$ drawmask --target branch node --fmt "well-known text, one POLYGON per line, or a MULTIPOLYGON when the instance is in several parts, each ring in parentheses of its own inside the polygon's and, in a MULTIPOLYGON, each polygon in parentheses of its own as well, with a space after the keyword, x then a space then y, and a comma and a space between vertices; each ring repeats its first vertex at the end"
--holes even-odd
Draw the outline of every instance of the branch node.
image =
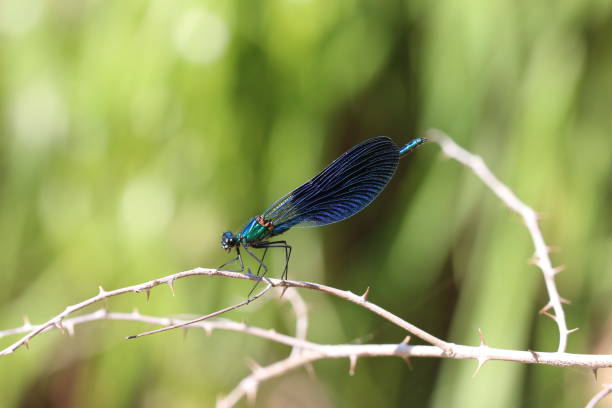
POLYGON ((74 323, 70 322, 66 322, 65 321, 64 326, 69 337, 74 337, 74 323))
POLYGON ((349 375, 352 376, 355 374, 355 370, 357 362, 357 356, 353 354, 349 358, 350 362, 349 375))
POLYGON ((548 303, 537 312, 540 314, 544 314, 549 310, 551 309, 552 305, 549 301, 548 303))
POLYGON ((370 289, 369 285, 361 296, 363 302, 367 301, 367 298, 369 294, 370 289))
POLYGON ((252 378, 249 378, 245 380, 243 384, 243 388, 247 397, 248 402, 251 406, 255 404, 256 396, 258 388, 258 381, 252 378))

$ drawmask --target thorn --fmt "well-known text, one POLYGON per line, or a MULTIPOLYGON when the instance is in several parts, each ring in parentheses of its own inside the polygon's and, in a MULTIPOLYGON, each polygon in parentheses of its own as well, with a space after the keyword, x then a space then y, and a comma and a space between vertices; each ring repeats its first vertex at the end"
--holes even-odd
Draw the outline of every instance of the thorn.
POLYGON ((312 364, 313 363, 309 363, 305 365, 305 370, 306 368, 307 373, 312 380, 316 380, 316 373, 312 364))
POLYGON ((486 341, 485 340, 484 335, 481 329, 480 328, 478 329, 480 340, 480 347, 487 347, 486 341))
POLYGON ((542 313, 541 311, 541 314, 546 316, 554 320, 555 322, 556 320, 556 316, 552 314, 547 311, 543 311, 542 313))
POLYGON ((145 289, 147 302, 148 302, 150 298, 150 294, 151 290, 152 289, 149 288, 145 289))
POLYGON ((369 294, 370 288, 369 286, 368 286, 365 291, 361 296, 361 297, 363 301, 367 301, 367 298, 369 294))
POLYGON ((569 335, 570 334, 572 334, 578 331, 579 329, 577 326, 576 328, 568 330, 567 331, 566 333, 569 335))
POLYGON ((349 358, 350 362, 349 375, 352 376, 354 375, 357 362, 357 356, 355 355, 351 355, 349 358))
POLYGON ((477 357, 478 365, 472 377, 473 378, 478 374, 480 370, 488 360, 486 357, 477 357))
POLYGON ((560 250, 561 249, 557 246, 547 246, 547 251, 550 253, 558 253, 560 250))
POLYGON ((567 305, 571 304, 571 301, 565 298, 561 297, 559 298, 560 300, 560 302, 564 304, 569 304, 567 305))
POLYGON ((137 317, 141 316, 140 315, 139 310, 137 308, 133 308, 132 312, 132 316, 137 317))
POLYGON ((553 268, 553 275, 557 275, 558 274, 566 269, 566 266, 564 265, 560 265, 558 266, 553 268))
POLYGON ((183 337, 183 341, 185 341, 189 332, 188 327, 186 326, 182 328, 183 337))
POLYGON ((27 316, 23 316, 23 323, 24 321, 23 328, 27 330, 28 330, 32 328, 32 325, 28 317, 27 316))
POLYGON ((74 324, 71 322, 66 322, 68 323, 64 323, 64 325, 66 329, 66 331, 69 336, 70 337, 74 337, 74 324))
POLYGON ((106 292, 103 288, 102 286, 98 286, 99 291, 98 296, 102 296, 106 294, 106 292))
POLYGON ((24 343, 23 343, 27 350, 31 349, 30 348, 29 345, 29 341, 27 340, 25 340, 24 343))
POLYGON ((542 308, 537 312, 540 314, 545 314, 552 306, 550 302, 549 302, 542 308))
POLYGON ((413 368, 410 357, 409 356, 405 356, 404 358, 403 356, 403 359, 408 366, 411 371, 413 370, 413 368))
POLYGON ((536 265, 540 262, 540 258, 536 256, 532 256, 528 261, 528 264, 532 265, 536 265))
POLYGON ((593 368, 592 370, 592 374, 593 372, 595 382, 599 381, 598 380, 598 368, 593 368))
POLYGON ((174 281, 174 279, 172 279, 167 282, 167 283, 171 290, 173 297, 175 296, 174 281))
POLYGON ((263 368, 254 360, 249 358, 247 361, 247 364, 250 370, 255 374, 260 370, 263 368))
POLYGON ((289 287, 287 286, 283 286, 283 288, 280 296, 278 297, 281 297, 281 299, 289 287))
POLYGON ((410 336, 406 336, 402 342, 399 344, 403 345, 407 345, 409 342, 411 338, 410 336))
POLYGON ((539 357, 537 353, 535 351, 528 349, 528 350, 532 355, 536 362, 539 363, 539 357))
POLYGON ((210 336, 212 334, 213 330, 212 326, 208 324, 204 323, 206 324, 203 324, 203 329, 207 335, 208 336, 210 336))

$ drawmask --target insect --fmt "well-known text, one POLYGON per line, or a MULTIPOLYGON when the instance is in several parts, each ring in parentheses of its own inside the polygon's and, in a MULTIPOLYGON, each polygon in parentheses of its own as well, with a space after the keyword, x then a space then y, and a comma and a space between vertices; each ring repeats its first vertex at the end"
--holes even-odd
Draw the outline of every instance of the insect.
POLYGON ((221 265, 218 269, 236 261, 240 263, 239 273, 244 271, 244 264, 241 253, 241 247, 258 262, 257 276, 263 267, 263 278, 269 269, 263 262, 269 248, 282 248, 285 252, 285 266, 281 279, 286 279, 292 248, 285 240, 270 240, 292 228, 315 227, 335 223, 353 216, 371 203, 386 186, 394 174, 400 159, 427 141, 425 138, 415 138, 400 148, 389 137, 375 137, 358 144, 340 156, 314 177, 278 200, 265 212, 252 218, 241 231, 235 234, 228 232, 223 233, 221 239, 221 247, 229 252, 235 247, 236 257, 221 265), (254 254, 251 248, 264 250, 261 259, 254 254))

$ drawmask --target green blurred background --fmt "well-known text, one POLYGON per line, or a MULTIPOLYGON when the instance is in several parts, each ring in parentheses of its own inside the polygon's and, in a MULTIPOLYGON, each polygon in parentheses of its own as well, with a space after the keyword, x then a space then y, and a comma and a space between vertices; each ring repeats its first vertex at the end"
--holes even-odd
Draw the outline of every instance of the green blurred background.
MULTIPOLYGON (((119 288, 195 267, 216 267, 229 258, 218 246, 222 231, 236 230, 280 196, 305 181, 349 147, 376 135, 388 135, 400 144, 432 127, 443 129, 466 148, 484 157, 495 173, 544 216, 541 223, 548 244, 559 248, 552 260, 568 267, 558 278, 559 291, 573 303, 566 308, 569 327, 581 327, 570 339, 568 352, 612 354, 612 172, 612 2, 604 0, 541 2, 499 0, 375 1, 338 0, 197 1, 3 0, 0 4, 0 285, 0 329, 19 326, 25 314, 36 324, 104 288, 119 288)), ((522 222, 456 162, 441 159, 437 145, 429 144, 404 161, 387 189, 372 206, 347 222, 319 229, 293 230, 284 236, 294 246, 290 278, 321 282, 359 293, 371 286, 371 300, 436 335, 452 342, 477 345, 479 327, 493 347, 555 351, 559 340, 554 322, 536 313, 547 301, 540 272, 527 262, 534 250, 522 222)), ((264 366, 287 356, 288 348, 239 333, 193 331, 185 340, 179 331, 128 342, 123 337, 151 327, 137 323, 99 322, 77 327, 76 338, 49 332, 0 362, 2 407, 207 407, 249 373, 249 358, 264 366)), ((491 362, 474 378, 475 361, 414 359, 412 372, 401 359, 361 359, 352 378, 345 360, 315 363, 316 379, 301 369, 261 386, 257 407, 369 407, 373 406, 494 407, 583 406, 604 382, 612 381, 610 370, 600 370, 598 385, 589 371, 491 362)), ((149 303, 143 294, 110 299, 108 309, 160 315, 203 314, 245 298, 251 284, 218 279, 194 278, 175 282, 176 298, 166 287, 154 289, 149 303)), ((373 314, 322 294, 302 292, 310 311, 309 340, 325 343, 398 343, 406 334, 373 314)), ((272 299, 232 313, 226 317, 293 334, 294 320, 289 305, 272 299)), ((275 253, 269 263, 278 273, 283 255, 275 253)), ((6 346, 17 337, 1 339, 6 346)))

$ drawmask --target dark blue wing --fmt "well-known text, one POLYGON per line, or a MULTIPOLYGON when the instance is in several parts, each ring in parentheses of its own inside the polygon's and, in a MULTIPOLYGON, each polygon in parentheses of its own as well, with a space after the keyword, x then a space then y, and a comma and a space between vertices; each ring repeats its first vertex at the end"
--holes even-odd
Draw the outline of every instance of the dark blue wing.
POLYGON ((307 227, 327 225, 346 219, 360 211, 373 201, 385 187, 393 175, 399 162, 399 149, 392 140, 386 137, 377 137, 365 141, 347 151, 313 178, 277 201, 262 216, 274 226, 273 234, 277 235, 292 227, 307 227))

